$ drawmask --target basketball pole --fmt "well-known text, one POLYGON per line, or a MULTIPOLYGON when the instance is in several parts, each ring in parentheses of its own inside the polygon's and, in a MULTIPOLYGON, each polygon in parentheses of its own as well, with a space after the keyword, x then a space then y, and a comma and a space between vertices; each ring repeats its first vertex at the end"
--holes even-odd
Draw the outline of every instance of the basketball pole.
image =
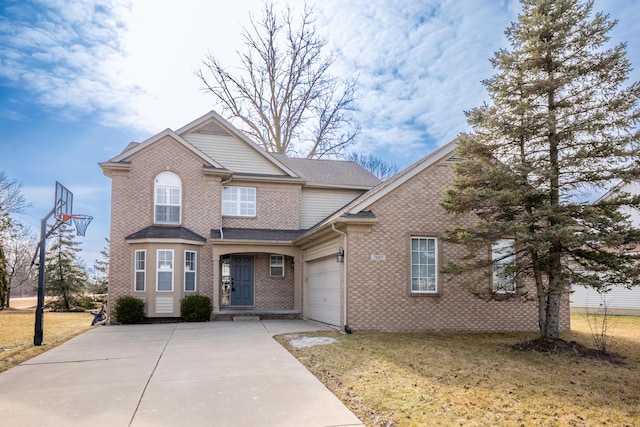
POLYGON ((43 323, 44 301, 45 264, 46 248, 46 239, 57 227, 55 226, 47 233, 47 221, 55 212, 55 206, 45 217, 41 219, 41 224, 39 248, 38 288, 37 304, 35 316, 34 337, 34 346, 40 346, 43 341, 43 323))

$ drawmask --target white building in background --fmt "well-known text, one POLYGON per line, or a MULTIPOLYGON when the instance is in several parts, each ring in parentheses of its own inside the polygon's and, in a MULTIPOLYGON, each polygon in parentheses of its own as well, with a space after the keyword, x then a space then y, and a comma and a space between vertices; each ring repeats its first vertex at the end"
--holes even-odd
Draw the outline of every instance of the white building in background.
MULTIPOLYGON (((594 289, 581 286, 572 286, 573 293, 570 296, 570 304, 572 312, 577 313, 583 313, 592 310, 607 308, 609 314, 628 315, 640 315, 640 287, 631 289, 621 286, 614 286, 606 293, 599 293, 594 289)), ((601 199, 605 199, 618 192, 627 192, 633 194, 640 194, 640 182, 626 183, 622 182, 604 195, 601 199)), ((633 225, 640 229, 640 210, 629 208, 625 208, 623 212, 629 215, 633 225)))

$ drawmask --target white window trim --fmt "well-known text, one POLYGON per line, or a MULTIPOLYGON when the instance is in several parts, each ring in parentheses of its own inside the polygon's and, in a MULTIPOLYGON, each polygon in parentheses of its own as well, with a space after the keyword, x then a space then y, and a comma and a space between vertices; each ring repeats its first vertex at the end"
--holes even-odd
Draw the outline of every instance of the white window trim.
POLYGON ((257 214, 257 192, 255 187, 246 187, 226 186, 222 188, 221 209, 222 216, 252 217, 255 217, 257 214), (240 200, 240 193, 242 189, 248 189, 253 190, 253 198, 252 202, 253 212, 252 214, 245 214, 241 213, 241 203, 248 203, 240 200), (225 190, 233 190, 232 193, 235 199, 231 200, 225 200, 225 190), (225 212, 225 206, 233 206, 233 212, 225 212))
POLYGON ((134 254, 134 292, 146 292, 146 282, 147 284, 146 275, 146 267, 147 263, 146 250, 136 250, 134 254), (143 272, 143 289, 139 290, 137 287, 138 281, 137 283, 138 273, 143 272), (144 269, 138 269, 138 255, 139 253, 143 255, 142 261, 144 265, 144 269))
POLYGON ((174 292, 174 276, 175 264, 174 249, 158 249, 156 255, 156 292, 174 292), (159 276, 161 272, 171 272, 171 290, 159 290, 159 276), (171 264, 170 268, 166 269, 161 269, 160 266, 160 255, 159 257, 160 252, 171 252, 171 264))
MULTIPOLYGON (((499 279, 496 276, 498 270, 502 269, 506 265, 511 264, 516 262, 515 253, 515 239, 498 239, 491 247, 492 275, 492 291, 497 294, 510 294, 516 292, 517 284, 515 278, 515 271, 514 273, 514 277, 511 278, 510 289, 498 288, 496 281, 499 279), (512 247, 512 254, 504 257, 504 254, 500 252, 503 248, 512 247), (503 257, 504 259, 499 259, 503 257)), ((506 278, 502 280, 508 279, 506 278)))
POLYGON ((182 208, 182 184, 180 178, 175 174, 171 172, 164 172, 155 177, 154 183, 154 224, 181 224, 182 208), (159 206, 178 207, 178 213, 179 213, 177 222, 175 221, 158 221, 157 210, 159 206), (171 176, 172 180, 176 181, 175 185, 170 185, 158 183, 158 178, 165 173, 167 176, 171 176), (158 190, 161 189, 166 193, 167 203, 160 204, 158 201, 158 190), (178 189, 178 203, 171 203, 171 189, 178 189))
POLYGON ((197 252, 192 250, 184 250, 184 279, 183 288, 184 292, 197 292, 197 252), (194 289, 190 290, 186 290, 187 282, 187 273, 193 273, 193 279, 194 289), (193 256, 193 270, 187 270, 187 254, 192 252, 193 256))
POLYGON ((270 254, 269 273, 270 277, 285 277, 285 257, 284 255, 272 254, 271 256, 270 254), (278 275, 274 275, 273 272, 272 268, 274 268, 275 267, 279 267, 281 268, 282 274, 278 275), (277 264, 278 263, 274 263, 274 258, 277 257, 281 258, 281 263, 277 264))
POLYGON ((436 237, 424 236, 411 236, 410 245, 410 252, 411 256, 410 261, 411 270, 410 275, 411 280, 410 283, 410 290, 412 294, 433 295, 439 293, 439 277, 438 266, 439 262, 438 245, 438 240, 436 237), (413 290, 413 278, 414 280, 413 269, 414 264, 413 261, 413 240, 434 240, 435 270, 435 275, 434 279, 435 283, 435 287, 434 290, 413 290))

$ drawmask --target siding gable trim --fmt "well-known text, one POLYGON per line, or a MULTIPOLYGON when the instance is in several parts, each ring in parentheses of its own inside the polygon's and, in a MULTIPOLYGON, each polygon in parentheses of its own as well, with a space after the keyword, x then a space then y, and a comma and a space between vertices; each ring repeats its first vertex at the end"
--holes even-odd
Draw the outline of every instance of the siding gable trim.
POLYGON ((210 120, 215 120, 220 125, 249 146, 259 155, 263 157, 280 169, 286 174, 292 177, 299 177, 296 173, 263 149, 257 144, 250 139, 242 132, 214 111, 213 110, 182 127, 176 131, 177 134, 182 135, 193 131, 210 120))
POLYGON ((216 168, 225 169, 223 166, 203 153, 175 132, 170 129, 165 129, 165 130, 157 134, 132 148, 123 152, 106 163, 110 163, 121 162, 134 154, 159 141, 168 136, 178 142, 208 163, 216 168))

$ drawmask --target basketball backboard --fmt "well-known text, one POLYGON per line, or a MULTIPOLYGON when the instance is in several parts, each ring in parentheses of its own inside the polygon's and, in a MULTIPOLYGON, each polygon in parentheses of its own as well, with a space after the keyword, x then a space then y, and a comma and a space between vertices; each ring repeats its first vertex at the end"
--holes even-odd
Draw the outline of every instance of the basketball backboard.
POLYGON ((54 215, 57 220, 65 222, 69 219, 69 215, 73 214, 73 193, 70 191, 60 183, 56 181, 55 194, 54 215))

